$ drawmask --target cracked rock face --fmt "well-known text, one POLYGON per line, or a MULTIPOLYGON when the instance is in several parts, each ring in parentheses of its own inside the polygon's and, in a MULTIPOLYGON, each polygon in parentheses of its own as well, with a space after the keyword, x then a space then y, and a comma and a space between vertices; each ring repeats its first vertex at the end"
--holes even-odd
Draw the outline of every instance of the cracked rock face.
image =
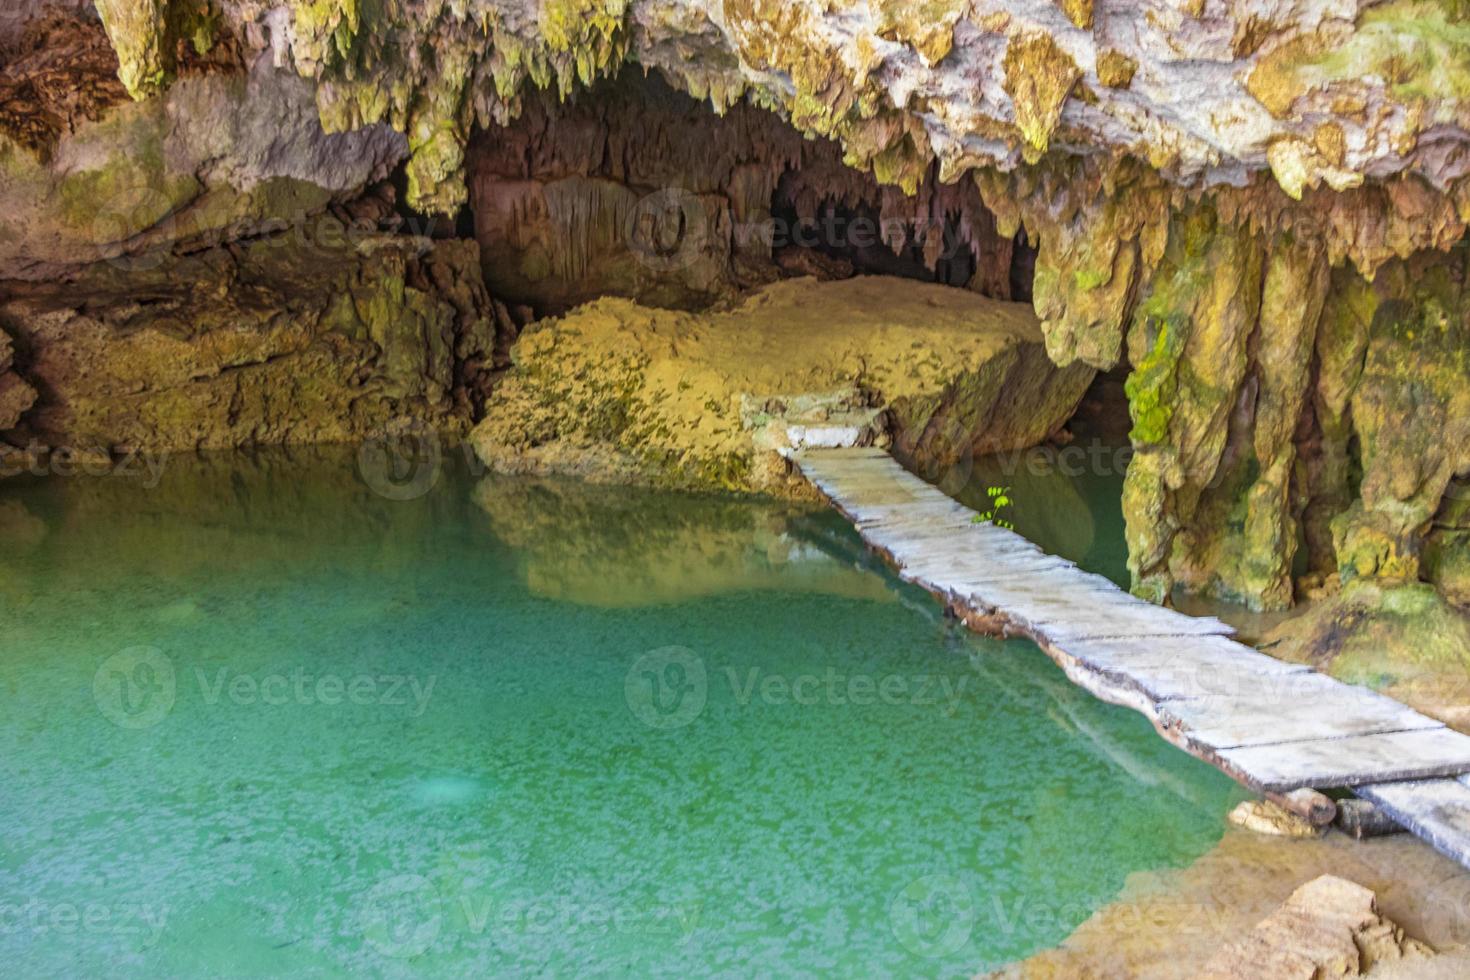
POLYGON ((0 108, 0 206, 7 219, 0 237, 0 278, 46 279, 70 272, 85 264, 175 245, 197 248, 250 236, 278 223, 302 224, 334 202, 355 198, 390 171, 408 152, 405 137, 380 124, 345 134, 326 134, 317 116, 311 82, 261 65, 248 71, 238 65, 191 62, 189 72, 158 97, 133 103, 116 80, 117 60, 97 57, 98 43, 107 51, 101 25, 65 18, 32 24, 22 53, 0 65, 0 93, 10 96, 0 108))

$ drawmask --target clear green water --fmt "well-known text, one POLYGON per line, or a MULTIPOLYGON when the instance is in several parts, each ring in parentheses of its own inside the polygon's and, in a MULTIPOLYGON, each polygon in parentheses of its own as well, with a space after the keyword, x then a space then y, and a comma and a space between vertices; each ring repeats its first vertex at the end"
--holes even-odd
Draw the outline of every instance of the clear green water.
POLYGON ((1090 700, 1028 643, 979 640, 943 622, 931 600, 875 570, 837 518, 770 505, 508 479, 476 481, 459 465, 421 500, 387 501, 360 482, 350 455, 173 459, 157 489, 119 478, 62 478, 0 487, 0 961, 9 975, 807 975, 965 975, 1058 943, 1136 871, 1186 863, 1213 846, 1235 791, 1223 777, 1162 743, 1139 716, 1090 700))

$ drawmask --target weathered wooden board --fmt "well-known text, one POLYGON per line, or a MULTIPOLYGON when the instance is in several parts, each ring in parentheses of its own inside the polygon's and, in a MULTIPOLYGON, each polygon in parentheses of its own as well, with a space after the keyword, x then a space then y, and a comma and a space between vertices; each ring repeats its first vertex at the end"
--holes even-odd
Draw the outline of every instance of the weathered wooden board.
POLYGON ((1308 666, 1280 661, 1224 638, 1213 636, 1175 636, 1128 640, 1104 639, 1068 643, 1067 651, 1086 666, 1132 687, 1157 702, 1215 695, 1238 696, 1263 686, 1278 683, 1283 676, 1313 673, 1308 666))
MULTIPOLYGON (((1279 662, 1230 639, 1233 629, 1218 620, 1188 616, 1139 600, 1100 576, 1083 571, 1004 528, 973 522, 974 513, 908 472, 879 450, 804 450, 793 457, 806 475, 853 522, 868 545, 890 559, 902 578, 926 588, 975 622, 1033 637, 1075 682, 1098 696, 1143 712, 1167 739, 1261 792, 1284 793, 1306 788, 1358 786, 1365 799, 1377 792, 1400 800, 1383 806, 1402 825, 1423 834, 1470 841, 1470 787, 1448 778, 1408 785, 1401 781, 1470 774, 1470 739, 1386 697, 1335 681, 1304 666, 1279 662), (1442 807, 1438 815, 1426 815, 1431 804, 1442 807), (1411 795, 1404 785, 1423 787, 1411 795)), ((1455 855, 1470 864, 1470 844, 1463 844, 1455 855)))
POLYGON ((1160 702, 1158 719, 1201 747, 1216 752, 1248 746, 1263 746, 1320 739, 1444 728, 1443 724, 1382 695, 1336 682, 1318 673, 1266 676, 1242 673, 1234 693, 1160 702), (1256 680, 1255 690, 1245 690, 1251 680, 1256 680))
POLYGON ((1470 867, 1470 789, 1460 779, 1435 779, 1430 780, 1369 784, 1357 787, 1353 792, 1372 803, 1401 826, 1428 842, 1438 850, 1465 866, 1470 867))
POLYGON ((1255 788, 1283 792, 1304 787, 1329 788, 1457 775, 1470 771, 1470 738, 1443 727, 1432 729, 1244 747, 1217 753, 1223 769, 1255 788))

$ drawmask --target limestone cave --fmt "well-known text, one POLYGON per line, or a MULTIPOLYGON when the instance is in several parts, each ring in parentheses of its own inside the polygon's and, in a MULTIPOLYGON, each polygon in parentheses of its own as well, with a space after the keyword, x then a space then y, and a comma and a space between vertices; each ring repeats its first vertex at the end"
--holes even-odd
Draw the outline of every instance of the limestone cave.
POLYGON ((0 14, 0 610, 3 614, 0 951, 26 975, 315 975, 730 974, 1198 977, 1457 976, 1470 969, 1470 57, 1470 3, 1436 0, 11 0, 0 14))

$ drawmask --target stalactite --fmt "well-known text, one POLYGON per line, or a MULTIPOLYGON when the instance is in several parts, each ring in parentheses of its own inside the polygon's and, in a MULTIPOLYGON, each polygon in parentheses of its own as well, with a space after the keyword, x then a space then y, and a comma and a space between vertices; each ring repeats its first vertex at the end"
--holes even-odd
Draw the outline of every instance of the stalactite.
POLYGON ((1164 256, 1129 331, 1128 350, 1134 369, 1128 382, 1136 455, 1128 471, 1123 496, 1134 591, 1158 602, 1168 598, 1176 578, 1172 566, 1177 548, 1187 563, 1198 546, 1192 522, 1204 491, 1218 475, 1229 434, 1228 424, 1248 365, 1247 342, 1257 323, 1261 293, 1261 245, 1245 231, 1221 226, 1213 209, 1203 205, 1173 219, 1164 256))
MULTIPOLYGON (((871 175, 849 168, 835 142, 804 139, 777 116, 748 106, 736 106, 721 118, 659 81, 629 73, 565 104, 543 96, 529 97, 520 121, 477 139, 470 163, 478 233, 486 250, 486 273, 498 290, 555 312, 602 292, 638 296, 649 293, 680 306, 701 306, 720 294, 777 276, 771 244, 788 244, 795 230, 771 226, 772 207, 790 207, 800 221, 825 227, 839 213, 877 213, 882 244, 901 257, 916 253, 931 275, 967 249, 976 270, 970 278, 976 290, 996 298, 1010 298, 1011 249, 972 181, 942 184, 935 166, 913 195, 877 183, 871 175), (697 221, 698 254, 685 253, 678 234, 697 221)), ((840 251, 846 240, 823 243, 840 251)))
POLYGON ((1330 277, 1324 254, 1287 236, 1273 244, 1267 262, 1259 327, 1253 354, 1260 386, 1254 413, 1253 447, 1259 472, 1249 492, 1243 532, 1243 551, 1234 580, 1227 582, 1227 591, 1258 608, 1285 609, 1294 601, 1291 571, 1298 540, 1298 526, 1291 496, 1296 457, 1294 437, 1306 402, 1312 352, 1330 277))

